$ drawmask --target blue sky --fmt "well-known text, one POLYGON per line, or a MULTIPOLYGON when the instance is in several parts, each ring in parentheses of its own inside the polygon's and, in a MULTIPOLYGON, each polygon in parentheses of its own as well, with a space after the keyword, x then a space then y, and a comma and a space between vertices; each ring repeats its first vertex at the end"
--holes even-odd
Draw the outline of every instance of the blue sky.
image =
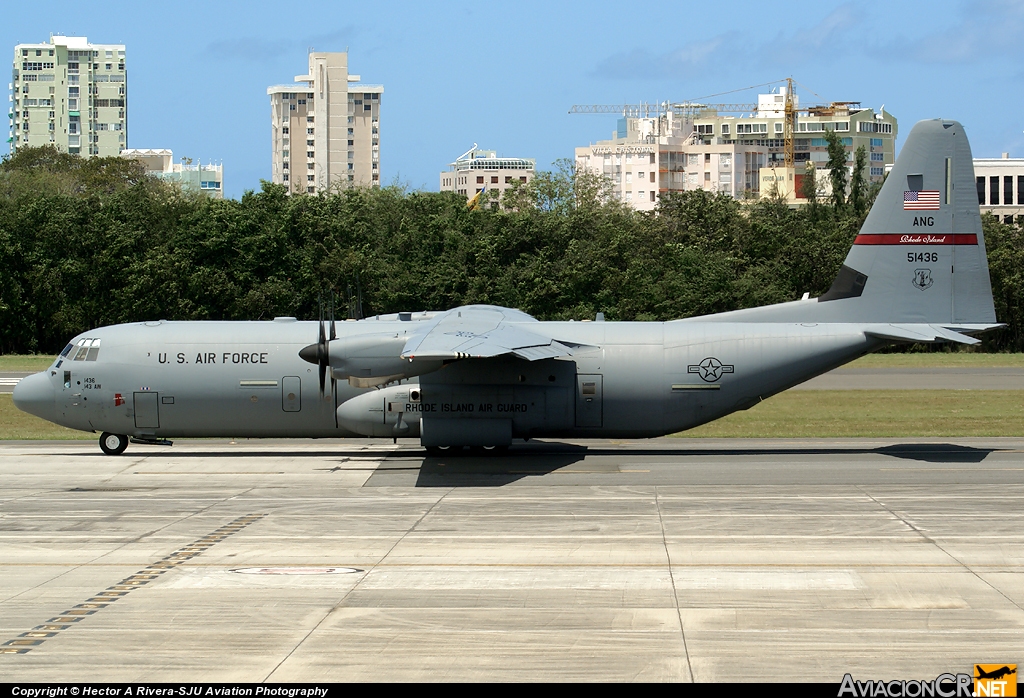
MULTIPOLYGON (((125 3, 109 0, 101 5, 53 0, 47 4, 7 3, 0 38, 11 57, 16 43, 44 41, 52 34, 84 35, 96 43, 126 43, 129 78, 129 147, 173 148, 175 156, 224 162, 227 195, 237 197, 270 176, 270 115, 266 86, 288 82, 305 71, 307 50, 349 51, 350 71, 385 87, 381 113, 382 181, 437 191, 439 170, 475 143, 506 156, 533 157, 544 170, 557 158, 572 157, 574 147, 609 137, 615 126, 615 116, 568 115, 573 104, 685 100, 794 76, 803 101, 858 101, 878 109, 882 104, 899 119, 903 136, 918 119, 941 117, 963 121, 977 157, 997 157, 1003 150, 1024 158, 1024 2, 1015 0, 854 3, 800 0, 775 4, 742 0, 720 3, 531 2, 472 3, 218 2, 125 3)), ((752 101, 759 89, 720 98, 724 101, 752 101)))

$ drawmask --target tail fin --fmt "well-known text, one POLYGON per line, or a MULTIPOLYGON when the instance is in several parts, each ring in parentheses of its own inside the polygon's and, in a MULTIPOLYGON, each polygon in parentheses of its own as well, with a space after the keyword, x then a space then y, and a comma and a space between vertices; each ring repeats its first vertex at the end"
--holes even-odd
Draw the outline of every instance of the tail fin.
POLYGON ((919 323, 949 326, 991 325, 996 322, 976 190, 971 149, 961 124, 955 121, 933 120, 917 122, 905 143, 831 289, 817 300, 825 316, 835 322, 919 323))
POLYGON ((867 334, 893 341, 978 343, 966 334, 997 328, 974 176, 972 153, 962 125, 955 121, 933 120, 916 123, 830 290, 818 298, 728 312, 681 321, 748 322, 863 323, 867 334))

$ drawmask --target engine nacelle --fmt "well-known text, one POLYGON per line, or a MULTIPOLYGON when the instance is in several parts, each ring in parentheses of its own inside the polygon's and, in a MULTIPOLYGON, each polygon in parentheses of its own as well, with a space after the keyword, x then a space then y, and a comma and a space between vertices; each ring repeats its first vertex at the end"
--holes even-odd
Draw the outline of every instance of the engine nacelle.
POLYGON ((576 364, 555 359, 530 362, 517 359, 498 359, 487 361, 458 361, 421 378, 418 385, 395 385, 379 390, 369 391, 343 403, 337 410, 339 424, 356 433, 378 437, 420 437, 423 446, 504 446, 514 438, 532 438, 571 429, 576 421, 573 400, 576 377, 576 364))
POLYGON ((344 402, 337 409, 338 424, 348 430, 369 437, 418 437, 420 433, 420 412, 410 408, 420 402, 420 386, 405 384, 367 392, 344 402))
POLYGON ((334 378, 347 379, 354 387, 372 387, 438 370, 444 363, 439 360, 405 359, 400 356, 409 337, 392 333, 377 333, 336 339, 329 343, 329 360, 334 378))

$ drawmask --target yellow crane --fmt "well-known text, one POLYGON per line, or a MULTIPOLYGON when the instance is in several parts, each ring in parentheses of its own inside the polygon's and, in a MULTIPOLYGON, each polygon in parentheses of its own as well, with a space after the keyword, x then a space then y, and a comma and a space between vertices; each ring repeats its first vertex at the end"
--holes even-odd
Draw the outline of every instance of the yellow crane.
POLYGON ((796 127, 796 111, 793 87, 793 80, 791 77, 787 79, 787 88, 785 98, 783 135, 784 145, 784 166, 787 168, 794 168, 794 134, 796 127))

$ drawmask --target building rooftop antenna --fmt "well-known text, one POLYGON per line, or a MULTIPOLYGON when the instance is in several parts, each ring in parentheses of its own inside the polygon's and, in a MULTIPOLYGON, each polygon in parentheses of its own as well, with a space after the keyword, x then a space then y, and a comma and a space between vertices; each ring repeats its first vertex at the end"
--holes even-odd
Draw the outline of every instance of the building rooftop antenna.
POLYGON ((461 155, 456 159, 456 163, 457 162, 468 156, 472 153, 478 148, 478 144, 474 143, 472 147, 467 151, 461 155))

